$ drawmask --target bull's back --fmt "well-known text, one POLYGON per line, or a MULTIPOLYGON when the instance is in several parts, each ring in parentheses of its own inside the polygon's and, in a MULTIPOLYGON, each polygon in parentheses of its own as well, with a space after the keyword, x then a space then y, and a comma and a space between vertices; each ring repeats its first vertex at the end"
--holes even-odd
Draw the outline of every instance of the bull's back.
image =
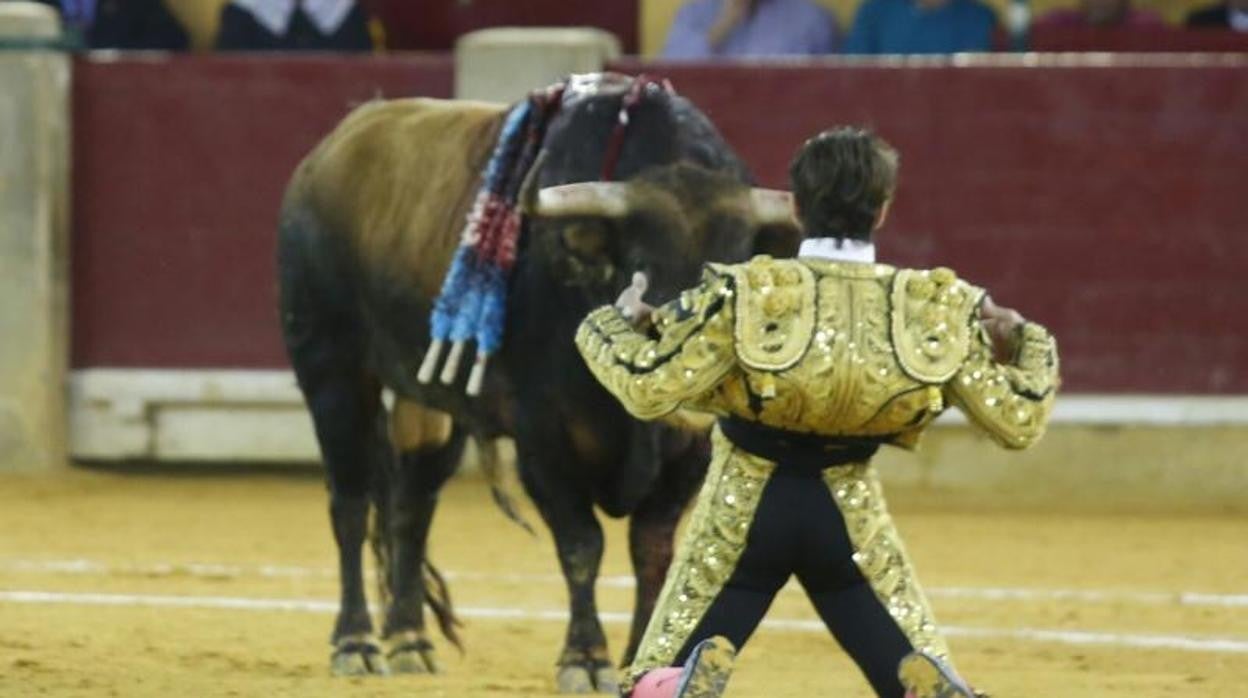
POLYGON ((354 110, 309 154, 296 170, 283 205, 285 216, 293 209, 316 220, 321 240, 308 240, 305 244, 322 244, 347 253, 343 261, 357 267, 349 276, 358 279, 404 279, 423 298, 432 298, 438 291, 507 107, 491 103, 416 98, 368 103, 354 110))

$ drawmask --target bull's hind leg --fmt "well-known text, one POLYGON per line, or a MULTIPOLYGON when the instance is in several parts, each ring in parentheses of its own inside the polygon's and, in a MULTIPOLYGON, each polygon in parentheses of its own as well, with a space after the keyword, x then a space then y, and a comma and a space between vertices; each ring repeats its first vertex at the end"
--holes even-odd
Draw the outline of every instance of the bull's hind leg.
POLYGON ((301 381, 315 425, 327 471, 332 528, 339 555, 339 573, 341 589, 340 608, 331 640, 335 648, 331 660, 331 670, 336 675, 385 674, 388 670, 379 645, 375 640, 364 589, 362 558, 363 545, 368 531, 370 496, 374 478, 382 476, 392 453, 386 437, 377 384, 368 381, 337 376, 305 380, 301 373, 301 381))
POLYGON ((365 373, 360 329, 347 310, 331 303, 344 295, 314 292, 305 257, 308 253, 308 238, 299 237, 304 229, 287 222, 281 232, 280 262, 282 331, 289 355, 313 421, 326 470, 332 530, 338 551, 341 598, 331 640, 335 648, 331 660, 332 672, 341 675, 387 673, 386 662, 375 639, 364 590, 362 552, 368 529, 370 496, 394 455, 387 438, 378 382, 365 373))
POLYGON ((434 569, 426 559, 427 540, 440 489, 455 470, 461 457, 465 439, 463 430, 452 423, 450 416, 400 399, 396 404, 392 420, 394 441, 399 453, 398 466, 391 476, 391 490, 389 531, 392 553, 388 573, 392 597, 385 621, 384 636, 390 647, 389 666, 397 673, 436 673, 439 669, 433 646, 426 635, 423 605, 427 598, 445 635, 458 645, 450 601, 434 569))
POLYGON ((618 693, 616 676, 610 661, 605 637, 596 606, 595 587, 604 547, 603 531, 593 512, 593 501, 589 492, 577 488, 578 479, 557 477, 562 468, 552 467, 548 459, 565 457, 572 449, 548 448, 541 453, 518 442, 521 476, 526 489, 554 536, 558 556, 569 594, 571 615, 564 646, 557 663, 556 683, 560 693, 618 693))

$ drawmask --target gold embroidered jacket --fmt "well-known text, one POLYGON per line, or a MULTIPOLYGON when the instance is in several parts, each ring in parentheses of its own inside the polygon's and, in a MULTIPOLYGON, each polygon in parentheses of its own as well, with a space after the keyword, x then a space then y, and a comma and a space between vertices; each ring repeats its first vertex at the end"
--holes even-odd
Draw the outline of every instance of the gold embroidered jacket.
POLYGON ((1017 355, 1010 365, 994 362, 991 341, 980 323, 978 309, 985 291, 961 281, 950 269, 914 270, 881 265, 759 257, 740 265, 709 265, 701 284, 653 313, 653 327, 639 332, 611 305, 594 310, 579 327, 575 342, 591 371, 635 417, 652 420, 681 408, 749 419, 772 427, 831 436, 876 436, 901 447, 913 447, 921 431, 950 404, 960 407, 972 421, 1005 447, 1024 448, 1042 436, 1059 381, 1056 343, 1044 327, 1028 322, 1022 326, 1017 355))

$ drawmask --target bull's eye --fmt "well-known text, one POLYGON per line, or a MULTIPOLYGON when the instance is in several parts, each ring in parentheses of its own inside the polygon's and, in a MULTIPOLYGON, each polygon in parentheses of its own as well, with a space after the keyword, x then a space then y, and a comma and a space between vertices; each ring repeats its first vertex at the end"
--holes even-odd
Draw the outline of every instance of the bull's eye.
POLYGON ((570 223, 562 230, 561 239, 565 248, 574 255, 588 260, 605 256, 607 236, 601 226, 586 222, 587 223, 570 223))

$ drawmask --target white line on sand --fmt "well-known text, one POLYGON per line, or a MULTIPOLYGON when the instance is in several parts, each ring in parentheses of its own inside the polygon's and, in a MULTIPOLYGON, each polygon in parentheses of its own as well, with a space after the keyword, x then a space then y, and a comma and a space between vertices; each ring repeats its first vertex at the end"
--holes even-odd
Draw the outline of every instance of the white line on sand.
MULTIPOLYGON (((243 577, 278 578, 336 578, 336 572, 330 568, 267 564, 261 565, 239 565, 203 562, 171 563, 117 564, 88 559, 32 559, 0 558, 0 572, 45 573, 75 575, 108 575, 154 577, 179 576, 215 579, 243 577)), ((993 587, 930 587, 926 591, 931 598, 969 599, 983 601, 1065 601, 1083 603, 1130 603, 1154 605, 1207 606, 1248 608, 1248 594, 1222 594, 1186 591, 1145 591, 1090 589, 1003 588, 993 587)), ((461 572, 447 571, 444 576, 450 581, 475 581, 518 584, 564 584, 559 575, 546 574, 461 572)), ((598 586, 610 588, 634 588, 634 579, 630 576, 600 576, 598 586)))
MULTIPOLYGON (((327 614, 337 612, 337 603, 329 600, 298 598, 266 598, 84 593, 70 593, 24 590, 0 591, 0 603, 87 605, 125 607, 150 607, 256 611, 288 611, 327 614)), ((1204 637, 1176 635, 1123 633, 1029 628, 998 628, 947 626, 943 629, 949 636, 985 639, 1007 639, 1077 645, 1100 645, 1223 653, 1248 653, 1248 639, 1204 637)), ((518 620, 567 621, 567 612, 560 610, 470 607, 456 610, 462 617, 490 620, 518 620)), ((793 619, 767 619, 762 626, 774 630, 796 632, 826 632, 820 621, 793 619)), ((604 612, 599 615, 605 623, 626 623, 630 621, 628 613, 604 612)))

